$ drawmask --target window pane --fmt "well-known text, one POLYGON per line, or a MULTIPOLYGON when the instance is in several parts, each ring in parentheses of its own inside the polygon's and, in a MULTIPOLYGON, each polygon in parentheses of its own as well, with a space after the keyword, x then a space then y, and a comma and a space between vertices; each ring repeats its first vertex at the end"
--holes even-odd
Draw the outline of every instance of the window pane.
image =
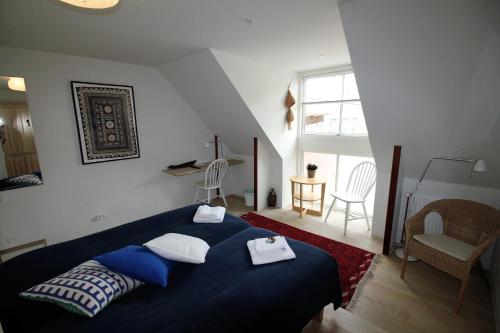
POLYGON ((344 102, 342 112, 342 120, 341 133, 344 135, 368 135, 366 125, 362 108, 361 104, 358 100, 358 102, 344 102))
POLYGON ((340 113, 340 103, 326 103, 324 104, 307 104, 303 105, 304 119, 304 133, 313 134, 320 133, 338 134, 340 113))
MULTIPOLYGON (((367 161, 375 163, 373 158, 368 157, 364 157, 344 155, 340 155, 339 160, 338 181, 337 190, 341 192, 346 190, 351 173, 355 166, 363 162, 367 161)), ((367 213, 370 217, 373 216, 373 212, 375 192, 375 186, 371 191, 366 199, 365 205, 367 210, 367 213)), ((352 204, 351 207, 352 211, 356 213, 362 214, 363 210, 361 204, 352 204)), ((336 207, 345 207, 340 204, 336 207)))
POLYGON ((350 73, 345 75, 344 80, 344 92, 343 99, 346 100, 356 99, 360 99, 358 90, 354 74, 350 73))
POLYGON ((331 197, 327 194, 335 192, 334 187, 336 168, 336 161, 337 155, 333 154, 329 154, 310 152, 304 152, 303 155, 304 164, 303 169, 303 175, 307 175, 306 165, 310 163, 315 164, 319 167, 316 172, 316 176, 325 179, 327 183, 326 186, 326 192, 325 199, 328 195, 328 201, 331 197))
POLYGON ((305 79, 304 95, 304 102, 332 101, 340 100, 342 97, 342 75, 334 75, 336 76, 313 77, 305 79))

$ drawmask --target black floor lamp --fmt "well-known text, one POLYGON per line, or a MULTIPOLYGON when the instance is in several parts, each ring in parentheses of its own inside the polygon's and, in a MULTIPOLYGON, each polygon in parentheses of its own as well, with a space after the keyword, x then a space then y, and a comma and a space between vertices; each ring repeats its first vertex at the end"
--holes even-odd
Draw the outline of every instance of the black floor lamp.
MULTIPOLYGON (((434 156, 429 159, 426 165, 424 170, 419 179, 413 191, 405 194, 406 198, 406 205, 404 217, 404 221, 406 222, 408 216, 412 217, 415 213, 415 210, 423 179, 428 171, 433 160, 442 160, 469 163, 473 165, 471 172, 487 172, 487 167, 485 161, 481 159, 467 159, 451 157, 441 156, 434 156)), ((402 259, 404 258, 405 236, 405 225, 403 225, 403 230, 402 235, 400 241, 401 247, 395 250, 395 252, 398 257, 402 259)), ((409 255, 408 261, 415 261, 418 259, 409 255)))

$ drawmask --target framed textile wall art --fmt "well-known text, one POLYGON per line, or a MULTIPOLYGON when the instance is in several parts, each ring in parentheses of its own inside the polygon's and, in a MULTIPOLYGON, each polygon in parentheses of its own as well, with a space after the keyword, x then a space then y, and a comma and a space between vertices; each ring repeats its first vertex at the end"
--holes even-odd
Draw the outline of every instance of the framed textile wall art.
POLYGON ((139 158, 140 154, 136 121, 133 87, 129 86, 71 81, 72 92, 82 160, 82 164, 88 164, 134 158, 139 158))

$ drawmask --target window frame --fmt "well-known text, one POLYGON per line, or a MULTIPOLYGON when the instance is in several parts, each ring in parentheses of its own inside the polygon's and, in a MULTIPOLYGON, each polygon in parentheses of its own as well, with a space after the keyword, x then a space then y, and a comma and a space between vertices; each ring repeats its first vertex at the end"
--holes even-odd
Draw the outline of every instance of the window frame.
MULTIPOLYGON (((307 136, 319 136, 342 137, 354 137, 365 138, 369 136, 368 132, 361 134, 343 134, 341 130, 342 128, 342 119, 344 103, 353 102, 357 102, 361 103, 361 108, 363 108, 361 101, 361 98, 357 99, 351 99, 329 100, 313 102, 304 102, 306 91, 306 80, 312 78, 317 78, 333 76, 342 75, 342 90, 341 97, 344 93, 344 82, 346 74, 354 74, 352 67, 346 67, 348 68, 335 69, 323 71, 317 71, 303 74, 301 77, 300 98, 300 116, 301 122, 300 131, 300 135, 307 136), (338 133, 331 132, 319 133, 309 133, 305 132, 306 116, 305 105, 333 104, 338 102, 340 105, 338 133)), ((366 124, 366 118, 365 120, 365 126, 366 124)))

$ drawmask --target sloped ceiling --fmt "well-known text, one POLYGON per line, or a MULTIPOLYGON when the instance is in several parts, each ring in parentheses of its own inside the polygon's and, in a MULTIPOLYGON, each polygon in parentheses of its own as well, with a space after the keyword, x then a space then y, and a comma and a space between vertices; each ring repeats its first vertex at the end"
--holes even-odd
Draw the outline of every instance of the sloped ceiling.
POLYGON ((406 177, 418 178, 429 158, 434 155, 444 155, 485 159, 488 165, 488 173, 471 175, 469 166, 458 163, 440 161, 433 163, 427 179, 500 188, 500 67, 500 19, 499 2, 494 0, 437 0, 354 0, 342 3, 339 7, 350 53, 360 92, 373 150, 378 167, 389 171, 392 145, 402 145, 403 155, 403 167, 406 177))
POLYGON ((212 132, 221 136, 221 140, 226 144, 233 153, 248 155, 253 155, 253 137, 258 137, 266 148, 271 158, 278 158, 279 154, 272 144, 243 100, 210 50, 207 49, 159 67, 160 71, 198 115, 212 132))
MULTIPOLYGON (((297 97, 297 83, 296 74, 290 71, 284 70, 278 67, 259 63, 237 56, 216 50, 210 50, 215 57, 238 93, 249 109, 279 154, 284 160, 293 161, 290 156, 296 153, 297 145, 297 119, 292 124, 292 128, 288 128, 285 119, 287 109, 284 102, 286 97, 288 84, 293 95, 297 97)), ((292 107, 296 118, 296 107, 292 107)))
POLYGON ((349 55, 335 1, 327 0, 251 0, 121 0, 119 5, 110 10, 100 11, 79 10, 56 0, 1 0, 0 5, 0 44, 10 46, 155 66, 161 65, 207 48, 214 48, 256 60, 285 67, 291 70, 306 70, 349 63, 349 55), (315 57, 320 54, 325 55, 320 60, 315 57))

